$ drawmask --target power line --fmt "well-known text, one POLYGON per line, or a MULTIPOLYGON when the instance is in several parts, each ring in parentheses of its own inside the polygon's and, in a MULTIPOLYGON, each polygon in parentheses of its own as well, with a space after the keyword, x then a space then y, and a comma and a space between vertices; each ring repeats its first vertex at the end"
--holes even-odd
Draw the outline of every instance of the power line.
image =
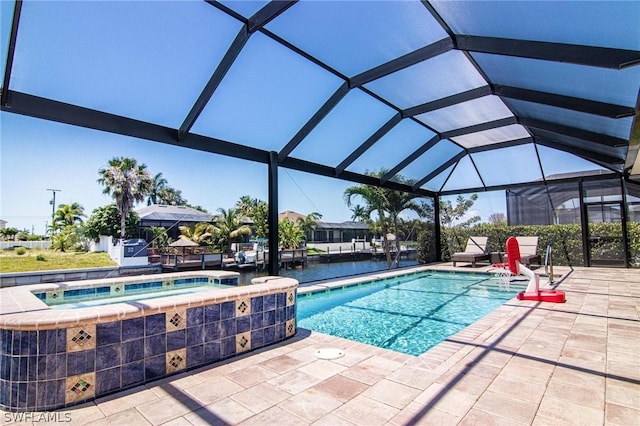
POLYGON ((307 195, 305 192, 292 177, 287 169, 284 169, 285 171, 292 181, 304 196, 310 203, 313 207, 315 212, 319 212, 319 209, 307 195))

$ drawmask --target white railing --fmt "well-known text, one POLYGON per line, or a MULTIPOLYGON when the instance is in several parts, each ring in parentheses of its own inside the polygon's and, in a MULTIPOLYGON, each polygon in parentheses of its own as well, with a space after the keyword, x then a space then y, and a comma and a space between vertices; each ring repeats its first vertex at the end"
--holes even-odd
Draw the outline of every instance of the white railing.
POLYGON ((308 242, 306 245, 307 248, 313 248, 324 251, 328 253, 349 253, 357 251, 361 251, 371 249, 369 242, 359 241, 354 243, 350 242, 334 243, 326 243, 308 242))

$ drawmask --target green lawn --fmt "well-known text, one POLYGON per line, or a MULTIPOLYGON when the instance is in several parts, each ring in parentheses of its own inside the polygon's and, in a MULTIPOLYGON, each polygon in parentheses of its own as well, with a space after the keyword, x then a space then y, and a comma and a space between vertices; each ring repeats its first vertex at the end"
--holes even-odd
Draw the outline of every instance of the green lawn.
POLYGON ((308 248, 307 253, 309 255, 322 254, 326 253, 326 251, 317 249, 315 248, 308 248))
POLYGON ((110 259, 107 253, 68 253, 37 249, 26 250, 24 255, 18 255, 15 250, 4 250, 0 251, 0 273, 17 272, 26 272, 48 270, 90 268, 116 266, 118 265, 110 259), (36 259, 40 254, 42 260, 36 259))

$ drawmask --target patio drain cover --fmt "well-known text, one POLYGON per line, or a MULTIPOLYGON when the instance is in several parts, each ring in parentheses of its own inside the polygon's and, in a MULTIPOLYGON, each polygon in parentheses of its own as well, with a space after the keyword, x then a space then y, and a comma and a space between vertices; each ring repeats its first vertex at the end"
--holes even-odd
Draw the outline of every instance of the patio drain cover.
POLYGON ((336 359, 341 357, 345 355, 345 353, 343 350, 334 348, 323 348, 315 352, 315 356, 320 359, 329 360, 336 359))

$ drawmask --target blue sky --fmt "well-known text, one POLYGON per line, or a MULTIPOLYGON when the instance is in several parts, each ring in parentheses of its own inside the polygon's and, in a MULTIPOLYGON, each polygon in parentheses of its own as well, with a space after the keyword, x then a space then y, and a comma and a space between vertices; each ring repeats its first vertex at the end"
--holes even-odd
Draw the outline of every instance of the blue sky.
MULTIPOLYGON (((0 184, 2 196, 0 217, 13 227, 21 229, 34 227, 36 233, 42 233, 51 216, 51 189, 62 190, 56 194, 56 204, 79 202, 88 214, 95 208, 109 203, 112 199, 102 193, 102 186, 97 183, 98 172, 114 155, 134 158, 146 165, 152 174, 161 172, 171 186, 182 191, 183 195, 190 203, 201 205, 213 213, 218 207, 231 208, 242 194, 267 200, 267 167, 261 164, 111 134, 2 112, 0 117, 2 121, 2 135, 0 184)), ((305 214, 318 209, 327 221, 350 220, 351 213, 342 200, 343 189, 353 184, 292 171, 280 169, 280 210, 294 210, 305 214)))
MULTIPOLYGON (((181 190, 184 196, 190 203, 201 205, 213 213, 218 207, 231 208, 243 194, 267 200, 266 166, 261 164, 77 127, 3 112, 0 116, 2 140, 0 166, 0 218, 7 221, 9 226, 44 233, 45 225, 50 223, 52 192, 46 189, 57 189, 56 204, 78 202, 84 207, 88 216, 93 209, 112 202, 109 196, 102 194, 103 187, 97 183, 98 172, 114 155, 134 158, 146 165, 152 174, 161 172, 171 186, 181 190)), ((316 210, 323 215, 323 220, 331 222, 349 220, 352 213, 346 206, 342 197, 343 191, 354 183, 279 168, 280 211, 293 210, 306 214, 316 210)), ((491 212, 505 211, 503 194, 483 193, 470 213, 479 213, 486 219, 491 212)))

